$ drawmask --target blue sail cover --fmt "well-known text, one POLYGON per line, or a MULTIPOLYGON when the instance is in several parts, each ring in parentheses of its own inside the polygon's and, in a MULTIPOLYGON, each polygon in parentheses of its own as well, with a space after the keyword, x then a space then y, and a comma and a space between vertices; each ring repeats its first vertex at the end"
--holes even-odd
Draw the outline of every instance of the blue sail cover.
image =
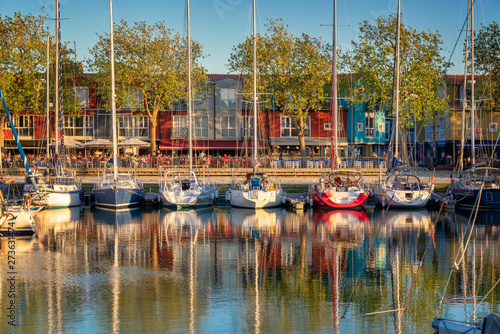
POLYGON ((0 88, 0 94, 2 101, 3 106, 10 124, 11 129, 17 145, 18 146, 18 150, 20 154, 27 172, 30 179, 36 191, 38 192, 38 188, 35 181, 34 176, 32 172, 21 144, 11 116, 5 101, 4 96, 0 88))

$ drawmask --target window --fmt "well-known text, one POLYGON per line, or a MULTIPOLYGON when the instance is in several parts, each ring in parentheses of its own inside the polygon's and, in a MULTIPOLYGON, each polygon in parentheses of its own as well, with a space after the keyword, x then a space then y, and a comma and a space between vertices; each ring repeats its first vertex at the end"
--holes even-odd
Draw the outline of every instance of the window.
POLYGON ((242 123, 242 137, 244 138, 249 137, 253 138, 254 136, 254 123, 253 116, 243 116, 242 123))
POLYGON ((221 118, 221 136, 224 137, 236 137, 236 132, 235 117, 230 116, 226 116, 221 118))
MULTIPOLYGON (((33 137, 33 117, 31 116, 16 116, 18 117, 13 117, 13 119, 14 125, 19 136, 26 137, 33 137)), ((7 128, 10 128, 10 124, 7 120, 5 123, 7 128)))
POLYGON ((439 134, 438 136, 439 140, 444 140, 446 139, 445 134, 445 120, 446 119, 443 118, 439 119, 439 134))
POLYGON ((432 125, 427 125, 429 126, 425 127, 425 141, 428 142, 432 142, 434 138, 433 139, 434 126, 432 125))
POLYGON ((135 117, 131 115, 124 115, 118 117, 119 132, 118 133, 119 136, 128 138, 139 137, 149 137, 149 116, 143 116, 135 117))
MULTIPOLYGON (((293 137, 298 136, 298 132, 293 124, 292 118, 289 116, 282 116, 281 119, 280 129, 281 133, 281 137, 293 137)), ((310 135, 310 116, 308 116, 306 120, 306 124, 304 134, 304 136, 309 137, 310 135)))
POLYGON ((172 127, 171 138, 186 138, 188 137, 188 133, 187 116, 175 115, 177 116, 172 116, 172 127))
POLYGON ((208 116, 196 116, 198 117, 194 117, 194 137, 197 138, 208 138, 208 116))
POLYGON ((89 106, 89 91, 88 87, 74 87, 74 90, 76 102, 78 107, 82 109, 90 107, 89 106))
POLYGON ((123 106, 124 109, 130 109, 134 110, 139 109, 143 107, 143 99, 142 92, 138 89, 130 89, 124 101, 123 106))
POLYGON ((235 89, 223 88, 221 88, 221 98, 220 96, 221 102, 221 109, 235 110, 236 108, 236 94, 235 89))
POLYGON ((93 138, 94 132, 94 117, 91 115, 86 116, 72 117, 68 115, 64 115, 64 132, 66 136, 81 137, 86 137, 93 138))
POLYGON ((332 129, 332 123, 324 123, 324 130, 327 131, 331 131, 332 129))
POLYGON ((195 95, 193 103, 194 105, 194 109, 197 110, 204 110, 208 109, 208 98, 206 93, 204 92, 196 92, 195 95))
POLYGON ((137 117, 133 117, 132 119, 133 123, 133 136, 136 137, 143 137, 148 138, 149 136, 149 116, 141 116, 137 117))
POLYGON ((358 132, 362 132, 363 130, 363 124, 362 122, 358 122, 357 125, 357 130, 358 132))
POLYGON ((375 113, 373 112, 367 112, 369 113, 365 113, 365 137, 368 138, 375 138, 375 113))
POLYGON ((497 123, 489 123, 489 132, 497 132, 498 130, 497 123))

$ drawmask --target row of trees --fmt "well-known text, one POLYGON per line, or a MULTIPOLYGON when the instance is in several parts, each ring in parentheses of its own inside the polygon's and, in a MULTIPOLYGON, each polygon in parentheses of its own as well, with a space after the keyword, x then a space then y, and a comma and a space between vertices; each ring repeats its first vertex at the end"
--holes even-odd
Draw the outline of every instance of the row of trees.
MULTIPOLYGON (((291 115, 299 136, 301 152, 305 153, 304 135, 308 113, 320 107, 327 96, 331 96, 331 74, 332 45, 306 34, 294 36, 280 19, 267 22, 265 33, 258 35, 258 93, 272 93, 259 97, 264 103, 277 105, 282 113, 291 115)), ((122 105, 139 89, 143 102, 136 111, 149 115, 152 130, 151 151, 156 152, 156 123, 159 111, 171 109, 175 101, 186 100, 187 40, 160 22, 151 25, 144 22, 129 23, 122 21, 115 25, 117 104, 122 105)), ((0 16, 0 35, 1 87, 12 113, 28 110, 43 113, 45 100, 46 42, 47 36, 46 17, 16 13, 13 17, 0 16)), ((350 74, 338 76, 341 95, 351 97, 352 101, 366 102, 369 109, 389 111, 391 102, 395 38, 395 16, 381 17, 374 23, 364 22, 360 25, 359 39, 353 43, 352 51, 339 53, 339 73, 350 74)), ((431 123, 435 114, 448 111, 447 100, 438 94, 449 65, 441 55, 442 41, 439 32, 422 31, 401 26, 400 94, 401 126, 406 127, 414 120, 431 123)), ((476 33, 476 70, 491 77, 492 96, 494 101, 500 99, 500 35, 498 24, 494 22, 476 33)), ((109 98, 109 43, 109 34, 98 35, 98 41, 90 51, 90 58, 84 62, 93 75, 92 80, 98 83, 99 94, 105 106, 109 98)), ((74 52, 64 43, 62 49, 65 90, 65 111, 77 117, 79 111, 72 88, 82 73, 83 64, 74 62, 74 52)), ((229 71, 252 76, 252 38, 247 38, 234 47, 227 64, 229 71)), ((192 40, 193 79, 195 92, 206 89, 208 81, 207 71, 202 64, 204 56, 202 44, 192 40)), ((252 80, 245 80, 244 91, 252 91, 252 80)), ((50 51, 54 49, 54 39, 50 38, 50 51)), ((51 72, 55 54, 51 51, 51 72)))

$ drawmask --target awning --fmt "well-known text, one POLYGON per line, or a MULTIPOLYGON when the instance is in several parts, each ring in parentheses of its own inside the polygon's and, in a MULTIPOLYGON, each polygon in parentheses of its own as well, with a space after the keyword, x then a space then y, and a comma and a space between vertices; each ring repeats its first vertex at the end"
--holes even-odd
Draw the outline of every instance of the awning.
MULTIPOLYGON (((496 140, 491 140, 493 141, 487 140, 483 141, 475 141, 475 147, 478 148, 492 148, 495 146, 496 140)), ((467 141, 464 146, 466 148, 471 148, 471 142, 469 141, 467 141)), ((456 141, 456 143, 457 147, 461 147, 461 141, 456 141)), ((497 149, 500 149, 500 141, 499 141, 496 146, 497 149)))
MULTIPOLYGON (((253 149, 253 141, 243 142, 245 141, 223 140, 207 140, 203 141, 199 140, 195 140, 193 143, 193 150, 235 150, 244 149, 246 145, 249 149, 253 149)), ((160 150, 188 150, 189 145, 187 140, 160 140, 159 147, 160 150)), ((258 149, 267 149, 267 142, 261 141, 258 146, 258 149)))
POLYGON ((435 142, 438 148, 439 147, 444 147, 447 143, 451 143, 451 141, 443 140, 441 141, 435 141, 435 142))

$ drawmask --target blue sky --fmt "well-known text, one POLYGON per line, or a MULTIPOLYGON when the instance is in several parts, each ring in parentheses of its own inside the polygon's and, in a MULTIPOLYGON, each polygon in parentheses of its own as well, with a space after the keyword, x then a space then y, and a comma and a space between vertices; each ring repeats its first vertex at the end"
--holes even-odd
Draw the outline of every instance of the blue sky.
MULTIPOLYGON (((251 34, 251 0, 191 0, 192 22, 192 38, 202 42, 207 57, 203 62, 209 73, 216 74, 229 73, 225 66, 233 46, 243 41, 245 37, 251 34)), ((257 31, 264 32, 263 26, 268 18, 282 18, 292 32, 297 35, 304 33, 330 41, 332 37, 332 27, 324 26, 332 23, 333 0, 257 0, 257 31)), ((444 42, 443 54, 448 60, 465 18, 467 0, 402 0, 403 23, 419 30, 439 31, 444 42)), ((69 18, 61 22, 62 40, 76 43, 78 61, 88 56, 88 49, 92 47, 97 40, 96 33, 109 32, 109 0, 61 0, 61 18, 69 18)), ((185 35, 185 0, 113 0, 115 23, 122 18, 128 22, 139 21, 154 22, 164 20, 167 26, 185 35)), ((374 1, 370 0, 344 0, 337 3, 338 37, 340 46, 344 49, 350 48, 350 41, 357 38, 359 23, 365 20, 374 23, 377 16, 387 16, 396 11, 397 0, 374 1)), ((54 19, 54 0, 0 0, 0 11, 2 15, 12 16, 14 12, 38 14, 47 14, 54 19)), ((488 24, 494 21, 500 22, 500 0, 477 0, 475 10, 475 27, 479 27, 480 23, 488 24)), ((463 73, 462 57, 463 39, 451 59, 455 66, 450 71, 451 75, 463 73)), ((54 32, 54 22, 50 21, 50 31, 54 32)))

